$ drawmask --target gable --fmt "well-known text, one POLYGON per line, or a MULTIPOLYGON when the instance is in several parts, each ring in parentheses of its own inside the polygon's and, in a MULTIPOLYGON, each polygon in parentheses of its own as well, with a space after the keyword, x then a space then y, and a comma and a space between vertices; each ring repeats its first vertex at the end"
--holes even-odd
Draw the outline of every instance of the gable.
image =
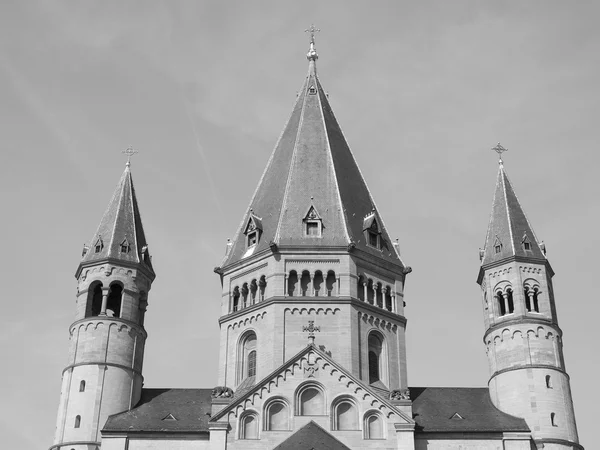
POLYGON ((252 431, 252 439, 263 439, 273 446, 281 444, 283 439, 290 436, 280 432, 299 430, 311 421, 343 443, 358 439, 362 440, 367 432, 364 428, 365 421, 375 415, 382 430, 382 435, 395 440, 395 425, 404 424, 412 429, 414 421, 360 380, 356 378, 330 358, 312 343, 275 371, 240 396, 234 395, 233 401, 225 408, 213 416, 210 422, 228 423, 231 428, 230 435, 232 440, 250 439, 244 436, 246 423, 255 423, 256 431, 252 431), (269 428, 277 420, 277 429, 269 428), (343 405, 343 416, 339 405, 343 405), (278 416, 274 418, 275 409, 278 416))

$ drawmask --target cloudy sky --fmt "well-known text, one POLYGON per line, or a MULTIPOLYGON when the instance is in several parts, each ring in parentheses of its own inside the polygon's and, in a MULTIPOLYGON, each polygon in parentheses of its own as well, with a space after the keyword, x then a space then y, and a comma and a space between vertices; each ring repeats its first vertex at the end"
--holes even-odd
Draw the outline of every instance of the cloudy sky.
POLYGON ((409 385, 418 386, 485 386, 489 376, 484 347, 481 294, 475 282, 479 268, 478 247, 483 246, 497 171, 497 156, 489 149, 499 141, 508 149, 504 165, 539 238, 545 241, 553 268, 559 318, 582 444, 593 446, 600 362, 592 334, 600 309, 593 284, 598 244, 598 138, 600 59, 599 3, 591 2, 527 1, 421 1, 323 2, 79 1, 0 1, 0 169, 2 313, 0 317, 0 351, 6 368, 0 373, 0 432, 5 448, 38 449, 52 445, 62 368, 67 364, 68 326, 73 319, 76 288, 74 276, 83 243, 90 240, 125 165, 121 151, 131 144, 141 152, 132 160, 132 171, 157 277, 150 295, 146 325, 149 334, 144 370, 146 387, 214 387, 216 380, 219 280, 212 270, 223 256, 226 239, 233 235, 306 75, 307 27, 313 22, 323 30, 317 36, 319 76, 392 236, 399 238, 403 259, 414 269, 406 284, 409 385))

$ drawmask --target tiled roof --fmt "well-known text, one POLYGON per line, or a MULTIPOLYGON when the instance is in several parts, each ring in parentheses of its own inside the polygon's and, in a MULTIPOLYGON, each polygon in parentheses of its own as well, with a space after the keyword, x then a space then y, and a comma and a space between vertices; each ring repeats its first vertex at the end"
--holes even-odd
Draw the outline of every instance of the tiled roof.
POLYGON ((545 260, 545 256, 509 180, 502 163, 499 168, 491 215, 486 238, 482 266, 497 262, 514 256, 535 258, 541 260, 545 260), (530 243, 529 250, 525 249, 524 241, 530 243), (500 245, 500 252, 495 251, 500 245))
POLYGON ((311 421, 272 450, 351 450, 346 446, 313 421, 311 421))
POLYGON ((327 97, 318 79, 314 60, 310 60, 307 77, 297 99, 291 115, 279 139, 233 240, 231 249, 222 264, 223 268, 268 248, 272 242, 280 247, 317 246, 346 248, 353 242, 355 248, 402 266, 401 262, 378 212, 365 182, 334 115, 327 97), (376 214, 381 233, 381 250, 368 246, 363 231, 363 218, 372 213, 376 214), (262 233, 258 244, 252 252, 247 252, 244 232, 251 213, 262 218, 262 233), (322 237, 306 236, 303 221, 312 207, 318 212, 323 226, 322 237))
POLYGON ((106 210, 84 256, 82 258, 80 265, 100 260, 111 259, 143 264, 152 271, 151 261, 148 252, 144 253, 147 242, 143 228, 129 164, 127 164, 106 210), (124 252, 121 249, 122 244, 126 245, 128 250, 124 252), (95 251, 98 245, 99 251, 95 251))
POLYGON ((524 419, 518 418, 505 413, 496 408, 491 401, 488 388, 418 387, 410 387, 410 397, 413 403, 413 417, 416 422, 415 432, 526 432, 530 431, 524 419))
POLYGON ((143 389, 141 399, 137 406, 132 410, 110 416, 103 429, 103 433, 108 432, 169 432, 208 433, 208 422, 210 418, 211 406, 211 395, 212 389, 143 389))

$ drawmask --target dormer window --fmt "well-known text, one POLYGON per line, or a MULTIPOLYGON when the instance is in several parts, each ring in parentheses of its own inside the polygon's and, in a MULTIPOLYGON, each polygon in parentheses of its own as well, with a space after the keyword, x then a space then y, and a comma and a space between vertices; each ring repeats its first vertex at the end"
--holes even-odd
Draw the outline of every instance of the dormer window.
POLYGON ((246 236, 246 240, 247 248, 251 248, 257 245, 260 239, 262 231, 262 221, 259 217, 255 216, 251 209, 250 215, 244 233, 246 236))
POLYGON ((311 95, 315 95, 317 91, 315 87, 316 86, 311 85, 309 88, 309 94, 311 95))
POLYGON ((95 253, 99 253, 102 251, 103 247, 103 242, 100 236, 98 238, 95 244, 94 245, 94 249, 95 253))
POLYGON ((306 237, 317 238, 322 237, 322 220, 315 208, 312 204, 308 211, 303 220, 304 224, 304 233, 306 237))
POLYGON ((526 251, 530 251, 531 249, 531 244, 528 237, 526 233, 523 236, 522 241, 523 249, 526 251))
POLYGON ((127 239, 125 239, 121 242, 120 247, 120 253, 126 254, 129 253, 130 249, 130 247, 129 243, 127 239))
POLYGON ((501 253, 502 249, 502 244, 498 236, 497 235, 494 244, 494 253, 497 254, 501 253))
POLYGON ((374 248, 379 249, 381 248, 381 232, 379 224, 374 211, 365 217, 363 224, 363 229, 367 245, 374 248))

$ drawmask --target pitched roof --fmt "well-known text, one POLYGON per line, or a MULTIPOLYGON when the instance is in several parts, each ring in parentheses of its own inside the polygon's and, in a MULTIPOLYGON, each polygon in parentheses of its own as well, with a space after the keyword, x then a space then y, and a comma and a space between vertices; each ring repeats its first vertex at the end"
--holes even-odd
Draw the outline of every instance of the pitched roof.
POLYGON ((483 251, 482 266, 497 262, 512 257, 527 257, 545 261, 545 256, 511 184, 502 163, 500 164, 495 191, 490 219, 487 232, 485 246, 483 251), (525 249, 525 242, 529 242, 529 249, 525 249), (500 252, 495 251, 499 245, 500 252))
POLYGON ((131 174, 130 166, 128 162, 126 167, 117 185, 113 195, 87 250, 81 259, 80 266, 93 262, 108 259, 114 259, 134 263, 143 264, 152 271, 151 261, 147 249, 147 244, 131 174), (122 246, 126 247, 127 251, 122 251, 122 246))
POLYGON ((102 433, 119 432, 169 432, 208 433, 208 422, 211 410, 211 395, 212 389, 143 389, 140 401, 136 407, 128 411, 109 416, 103 429, 102 433))
POLYGON ((347 248, 352 242, 355 248, 401 266, 403 265, 393 245, 370 193, 339 126, 317 74, 314 57, 309 57, 309 70, 290 117, 277 143, 234 238, 231 249, 221 264, 225 267, 264 250, 268 250, 271 242, 280 247, 314 246, 347 248), (382 250, 368 246, 363 231, 363 219, 373 212, 377 217, 381 235, 382 250), (244 230, 252 213, 262 219, 262 234, 256 247, 248 252, 244 230), (312 207, 318 212, 323 226, 322 237, 305 236, 303 221, 312 207))
POLYGON ((345 445, 313 421, 311 421, 273 449, 274 450, 312 450, 316 449, 323 450, 351 450, 345 445))
POLYGON ((410 397, 413 403, 413 417, 416 422, 415 432, 526 432, 530 431, 524 419, 512 416, 501 411, 494 406, 491 401, 488 388, 421 387, 409 387, 410 397))

